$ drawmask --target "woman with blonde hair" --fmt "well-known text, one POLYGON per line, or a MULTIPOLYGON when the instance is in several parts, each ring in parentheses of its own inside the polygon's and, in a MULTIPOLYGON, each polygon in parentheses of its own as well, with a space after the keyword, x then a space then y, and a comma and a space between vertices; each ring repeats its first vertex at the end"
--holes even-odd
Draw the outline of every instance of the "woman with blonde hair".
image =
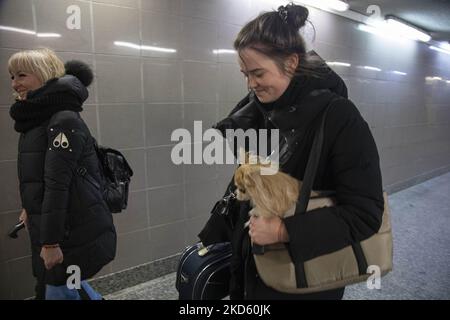
POLYGON ((45 284, 45 299, 78 299, 82 298, 101 299, 100 295, 91 288, 85 280, 93 276, 104 266, 114 259, 116 247, 116 234, 111 214, 103 199, 101 189, 86 181, 85 174, 89 174, 101 185, 100 169, 94 145, 95 140, 80 115, 83 103, 88 97, 87 87, 92 82, 93 76, 91 69, 84 63, 79 61, 71 61, 64 64, 51 49, 44 48, 17 52, 9 58, 8 67, 16 100, 9 112, 15 122, 14 129, 20 133, 18 152, 18 176, 20 184, 20 194, 23 208, 20 218, 27 226, 31 240, 33 273, 39 283, 45 284), (74 282, 75 289, 68 285, 72 270, 77 270, 80 276, 81 286, 74 282))

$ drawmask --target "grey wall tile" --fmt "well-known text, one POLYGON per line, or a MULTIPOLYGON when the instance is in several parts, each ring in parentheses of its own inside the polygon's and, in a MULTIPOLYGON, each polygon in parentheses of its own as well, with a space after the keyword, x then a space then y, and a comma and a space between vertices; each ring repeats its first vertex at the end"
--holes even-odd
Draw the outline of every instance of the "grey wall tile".
POLYGON ((198 235, 205 225, 208 220, 210 216, 210 214, 206 214, 208 215, 198 216, 198 217, 186 220, 186 225, 187 241, 186 245, 194 244, 195 243, 199 241, 198 235))
POLYGON ((183 104, 146 104, 145 107, 146 135, 146 142, 147 146, 152 146, 176 144, 178 142, 171 141, 171 135, 174 130, 182 127, 183 121, 183 104))
POLYGON ((134 104, 132 105, 103 105, 99 106, 100 127, 101 144, 108 145, 117 148, 131 148, 142 147, 144 146, 143 119, 143 106, 140 104, 134 104))
POLYGON ((119 54, 140 56, 140 50, 128 47, 114 45, 114 41, 127 42, 136 45, 140 45, 139 28, 139 13, 137 9, 112 6, 94 3, 93 8, 94 24, 95 52, 98 53, 119 54))
POLYGON ((247 89, 247 84, 244 75, 240 71, 240 69, 237 63, 233 64, 224 64, 220 63, 219 66, 219 102, 239 101, 245 97, 248 92, 247 89))
POLYGON ((181 9, 182 15, 198 18, 214 20, 218 18, 219 13, 217 9, 216 4, 210 1, 196 0, 181 0, 181 9))
POLYGON ((184 248, 186 244, 186 231, 185 222, 178 222, 156 227, 150 229, 150 253, 151 260, 154 260, 169 256, 181 252, 184 248))
MULTIPOLYGON (((218 27, 218 40, 217 49, 234 50, 233 43, 237 36, 240 30, 240 27, 230 24, 224 23, 220 23, 218 27)), ((218 61, 223 62, 237 64, 238 58, 237 53, 225 52, 223 53, 218 53, 218 61)))
POLYGON ((190 18, 182 18, 182 31, 181 36, 183 59, 187 60, 206 61, 217 61, 217 55, 213 53, 213 49, 217 49, 217 43, 218 35, 217 24, 206 21, 206 20, 190 18))
POLYGON ((351 34, 347 31, 354 26, 353 24, 345 18, 335 15, 331 15, 325 12, 321 11, 316 11, 313 22, 316 30, 316 39, 319 41, 342 46, 346 47, 351 45, 351 34))
MULTIPOLYGON (((31 32, 36 31, 33 22, 33 17, 32 0, 18 0, 12 1, 0 1, 0 25, 15 28, 24 29, 31 32)), ((15 48, 33 48, 38 40, 37 35, 7 30, 0 30, 0 42, 3 46, 15 48)))
POLYGON ((127 268, 148 262, 151 258, 151 249, 148 230, 142 230, 124 234, 118 235, 117 248, 117 252, 116 257, 112 264, 112 268, 113 272, 121 271, 127 268))
POLYGON ((237 167, 237 164, 225 164, 217 166, 217 172, 219 179, 223 179, 227 181, 226 184, 231 180, 237 167))
POLYGON ((218 200, 216 189, 217 189, 217 180, 210 181, 199 182, 191 183, 186 184, 186 214, 187 218, 194 218, 200 216, 204 216, 209 214, 214 205, 218 200))
POLYGON ((49 47, 55 50, 78 52, 92 52, 93 48, 92 44, 91 29, 91 15, 89 3, 80 1, 62 0, 36 0, 35 3, 37 32, 42 33, 54 33, 62 35, 56 38, 52 37, 47 37, 39 38, 39 45, 49 47), (79 9, 80 28, 68 28, 68 21, 71 26, 72 11, 66 13, 70 6, 77 6, 79 9))
POLYGON ((201 142, 203 138, 194 133, 194 129, 195 121, 201 121, 202 135, 205 131, 209 129, 217 122, 218 110, 218 105, 214 103, 201 104, 197 103, 186 103, 184 106, 184 116, 183 127, 187 129, 191 134, 192 138, 192 142, 201 142))
POLYGON ((122 234, 126 233, 135 232, 139 230, 146 229, 148 226, 147 208, 146 201, 146 191, 140 191, 136 192, 130 192, 129 197, 127 209, 123 212, 113 215, 114 223, 116 227, 117 233, 122 234))
POLYGON ((181 184, 183 181, 183 169, 181 165, 175 165, 171 159, 171 155, 172 147, 151 147, 147 151, 148 187, 153 187, 169 185, 176 184, 181 184))
POLYGON ((183 78, 184 100, 188 102, 217 102, 217 93, 218 89, 217 85, 218 73, 218 68, 216 64, 209 63, 191 62, 185 61, 183 64, 183 78))
MULTIPOLYGON (((187 184, 188 183, 199 181, 208 181, 212 179, 217 179, 218 175, 215 165, 210 165, 205 163, 202 158, 202 164, 198 164, 184 165, 185 180, 187 184)), ((206 144, 204 144, 204 149, 206 144)))
POLYGON ((3 67, 3 72, 0 72, 0 105, 10 106, 13 102, 14 104, 13 91, 11 81, 11 77, 8 71, 7 67, 10 56, 16 52, 17 50, 8 49, 0 48, 0 63, 3 67))
POLYGON ((157 0, 147 1, 143 0, 145 1, 141 1, 141 6, 142 10, 149 10, 157 12, 169 13, 174 15, 178 15, 180 13, 181 1, 182 0, 157 0))
POLYGON ((3 181, 8 183, 0 183, 0 193, 2 196, 2 201, 0 201, 0 212, 5 211, 17 210, 21 208, 21 203, 19 191, 19 185, 17 175, 17 161, 7 161, 3 162, 0 162, 0 175, 3 181))
POLYGON ((148 192, 149 211, 150 221, 150 226, 156 226, 186 219, 185 218, 184 205, 184 194, 182 185, 166 187, 150 190, 148 192))
POLYGON ((12 299, 11 294, 11 278, 8 263, 0 263, 0 298, 1 300, 5 300, 12 299))
POLYGON ((114 56, 96 55, 96 76, 98 91, 98 103, 121 103, 140 102, 142 101, 141 78, 141 64, 139 59, 135 58, 114 56))
POLYGON ((156 12, 142 11, 141 13, 142 29, 142 45, 158 47, 166 49, 173 49, 177 52, 166 52, 151 50, 147 50, 151 48, 144 48, 142 51, 142 56, 161 57, 174 59, 182 57, 180 50, 181 48, 180 42, 181 32, 181 21, 179 17, 156 12))
POLYGON ((35 279, 32 274, 31 263, 31 257, 26 257, 8 262, 10 270, 10 276, 13 281, 11 288, 11 295, 12 299, 25 299, 34 296, 35 279))
POLYGON ((163 59, 144 59, 143 62, 144 98, 146 102, 182 102, 182 72, 181 63, 178 61, 163 59))
POLYGON ((260 13, 255 11, 252 7, 253 1, 243 0, 245 1, 236 1, 220 0, 216 0, 216 6, 217 16, 219 20, 225 22, 239 25, 243 25, 258 14, 260 13))
POLYGON ((119 6, 123 6, 127 7, 136 8, 136 10, 139 6, 139 0, 94 0, 91 2, 94 2, 106 4, 110 4, 119 6))
POLYGON ((382 128, 387 125, 387 124, 389 120, 387 116, 387 114, 388 110, 393 106, 390 104, 377 104, 379 105, 374 105, 372 116, 373 116, 372 123, 374 127, 378 127, 382 128))

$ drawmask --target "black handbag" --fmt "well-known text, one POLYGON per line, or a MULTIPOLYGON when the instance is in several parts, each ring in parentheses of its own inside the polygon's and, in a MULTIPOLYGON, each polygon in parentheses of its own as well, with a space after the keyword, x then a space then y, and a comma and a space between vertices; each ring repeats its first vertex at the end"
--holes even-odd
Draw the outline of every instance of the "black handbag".
POLYGON ((239 211, 239 204, 234 193, 235 187, 232 181, 230 182, 224 195, 214 206, 211 211, 211 215, 204 227, 198 235, 199 238, 205 247, 215 243, 229 242, 231 240, 234 227, 239 211))

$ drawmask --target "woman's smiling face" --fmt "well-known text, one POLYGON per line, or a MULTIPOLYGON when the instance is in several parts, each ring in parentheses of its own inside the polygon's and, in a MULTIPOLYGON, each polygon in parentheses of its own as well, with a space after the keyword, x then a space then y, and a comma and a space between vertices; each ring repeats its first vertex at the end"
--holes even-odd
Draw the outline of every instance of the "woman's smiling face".
POLYGON ((11 83, 12 87, 18 94, 21 100, 25 99, 28 92, 32 90, 35 90, 39 88, 43 85, 39 78, 35 74, 27 73, 22 71, 18 71, 18 72, 11 74, 11 83))
POLYGON ((239 53, 239 64, 242 72, 245 76, 247 80, 247 85, 249 89, 253 90, 261 103, 269 103, 275 101, 282 95, 289 85, 291 77, 280 69, 274 60, 259 52, 251 48, 244 48, 239 53))

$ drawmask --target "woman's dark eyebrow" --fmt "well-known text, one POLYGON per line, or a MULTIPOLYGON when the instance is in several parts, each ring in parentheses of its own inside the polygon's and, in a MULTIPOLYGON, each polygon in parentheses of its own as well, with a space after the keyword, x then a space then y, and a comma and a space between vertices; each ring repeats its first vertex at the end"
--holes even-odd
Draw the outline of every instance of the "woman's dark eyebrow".
POLYGON ((246 71, 241 70, 241 72, 245 74, 246 73, 253 73, 258 71, 265 70, 261 68, 257 68, 255 69, 254 69, 246 71))

